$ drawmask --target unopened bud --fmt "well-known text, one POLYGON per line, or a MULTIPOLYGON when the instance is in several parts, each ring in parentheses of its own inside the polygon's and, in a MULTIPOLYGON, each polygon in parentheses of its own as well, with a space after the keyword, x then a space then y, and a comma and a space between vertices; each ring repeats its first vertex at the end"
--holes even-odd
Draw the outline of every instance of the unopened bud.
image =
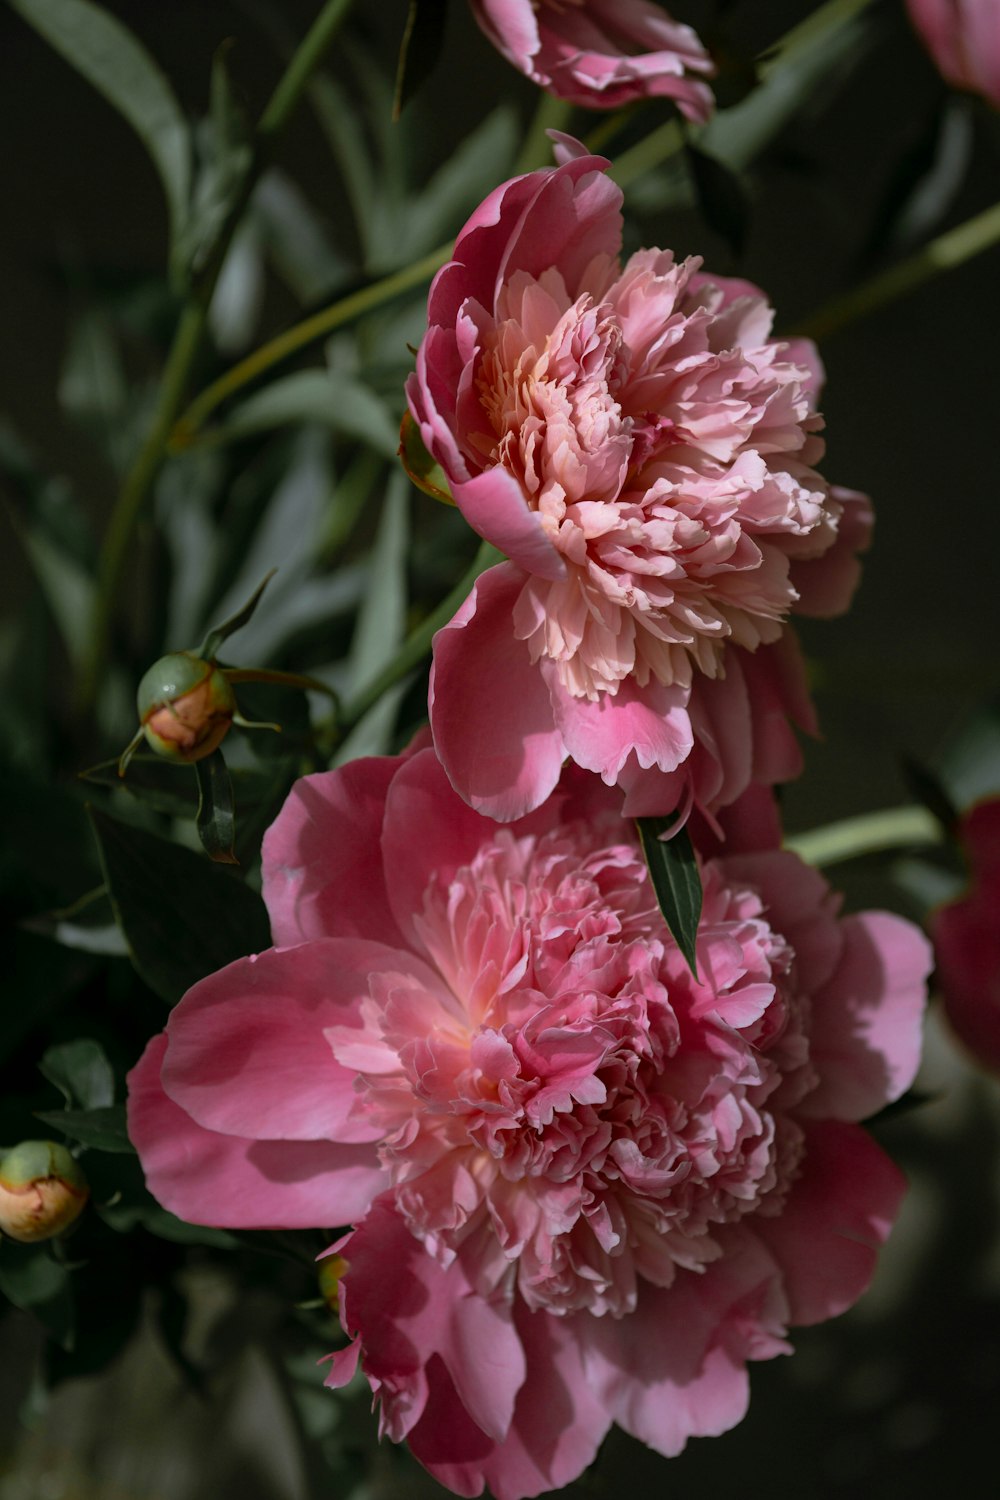
POLYGON ((43 1241, 64 1232, 80 1215, 89 1196, 89 1187, 80 1165, 65 1147, 48 1141, 27 1141, 7 1151, 0 1160, 0 1230, 12 1239, 24 1243, 43 1241))
POLYGON ((174 760, 194 762, 212 753, 226 736, 236 710, 236 702, 232 687, 221 670, 212 663, 185 651, 161 657, 143 676, 137 692, 137 706, 143 733, 151 748, 161 755, 174 760))

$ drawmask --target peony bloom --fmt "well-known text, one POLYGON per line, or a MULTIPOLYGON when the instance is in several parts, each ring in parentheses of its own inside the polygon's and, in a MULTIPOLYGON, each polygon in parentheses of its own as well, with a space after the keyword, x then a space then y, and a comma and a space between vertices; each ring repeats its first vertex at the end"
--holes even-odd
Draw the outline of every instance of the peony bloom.
POLYGON ((714 73, 714 66, 693 29, 672 20, 660 7, 643 0, 470 0, 474 17, 493 45, 521 72, 558 97, 588 109, 613 109, 644 97, 672 98, 687 119, 700 123, 708 119, 714 104, 711 90, 701 79, 714 73))
POLYGON ((588 1466, 612 1421, 667 1456, 696 1434, 720 1434, 742 1418, 748 1401, 746 1363, 788 1351, 787 1326, 824 1320, 850 1306, 866 1287, 904 1188, 898 1171, 857 1122, 903 1092, 915 1073, 928 945, 911 925, 883 912, 837 919, 837 900, 819 875, 777 848, 773 804, 744 803, 729 816, 725 857, 705 832, 704 906, 694 979, 662 921, 620 793, 569 767, 556 793, 537 812, 507 828, 481 817, 457 798, 432 750, 362 761, 299 781, 264 842, 264 888, 277 947, 209 976, 188 992, 130 1076, 129 1126, 152 1192, 182 1218, 227 1227, 355 1226, 330 1248, 341 1259, 338 1306, 349 1342, 333 1356, 328 1384, 341 1386, 360 1364, 380 1406, 381 1426, 455 1493, 515 1500, 566 1484, 588 1466))
POLYGON ((435 640, 430 714, 435 743, 453 784, 470 805, 502 821, 518 817, 546 800, 566 757, 629 790, 628 813, 667 812, 694 799, 708 811, 733 801, 751 781, 771 783, 797 773, 800 756, 791 723, 816 729, 798 651, 785 623, 790 611, 828 616, 847 607, 872 518, 864 496, 831 488, 813 467, 824 451, 815 404, 822 373, 812 345, 771 339, 772 309, 752 284, 702 275, 698 258, 677 262, 670 251, 642 250, 620 264, 621 194, 596 159, 562 138, 563 164, 507 182, 470 219, 430 292, 428 326, 407 391, 412 416, 471 527, 510 558, 481 575, 463 607, 435 640))
POLYGON ((985 1067, 1000 1074, 1000 798, 976 804, 963 818, 959 835, 971 868, 971 887, 961 898, 939 909, 932 919, 931 929, 936 951, 937 975, 947 1017, 956 1034, 985 1067))
POLYGON ((949 83, 958 88, 983 95, 994 107, 1000 108, 1000 7, 995 0, 906 0, 911 20, 940 72, 949 83))

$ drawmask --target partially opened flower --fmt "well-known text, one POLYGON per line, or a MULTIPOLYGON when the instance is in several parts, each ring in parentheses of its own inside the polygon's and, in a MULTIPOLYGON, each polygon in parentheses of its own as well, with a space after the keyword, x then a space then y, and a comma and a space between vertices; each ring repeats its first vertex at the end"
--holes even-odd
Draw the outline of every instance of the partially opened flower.
POLYGON ((712 112, 713 94, 703 78, 714 74, 714 65, 693 29, 672 19, 662 8, 643 0, 470 0, 473 16, 494 45, 518 70, 555 95, 588 109, 612 109, 645 97, 670 97, 689 120, 703 123, 712 112))
POLYGON ((927 943, 907 922, 878 912, 837 920, 837 900, 818 874, 776 847, 773 806, 742 803, 729 822, 725 856, 703 859, 705 899, 694 978, 661 918, 620 794, 572 768, 540 810, 507 828, 481 817, 458 799, 430 749, 401 758, 362 760, 298 783, 264 843, 264 888, 277 947, 227 967, 190 989, 130 1077, 129 1125, 152 1191, 169 1209, 196 1222, 237 1227, 355 1226, 331 1248, 340 1259, 337 1304, 349 1342, 334 1355, 328 1384, 343 1385, 360 1363, 380 1406, 382 1428, 456 1493, 515 1500, 566 1484, 588 1466, 612 1421, 667 1456, 742 1419, 748 1399, 746 1362, 788 1352, 787 1327, 839 1314, 863 1292, 900 1200, 902 1176, 858 1123, 907 1088, 916 1067, 927 943))
POLYGON ((552 792, 565 756, 630 790, 629 811, 666 813, 693 798, 708 811, 730 802, 753 780, 769 784, 796 773, 800 758, 791 723, 815 727, 797 648, 786 624, 790 612, 830 615, 846 608, 858 575, 854 553, 866 544, 871 515, 863 496, 832 488, 814 468, 824 451, 815 404, 822 373, 812 345, 771 338, 772 312, 761 292, 747 282, 705 276, 696 257, 679 263, 669 250, 641 250, 621 265, 621 193, 605 174, 607 163, 562 140, 562 165, 515 179, 496 190, 472 216, 430 292, 428 328, 407 390, 411 414, 469 524, 510 558, 482 575, 463 607, 435 641, 430 718, 438 752, 457 790, 472 806, 502 820, 520 817, 552 792))
POLYGON ((938 978, 946 1015, 955 1033, 985 1067, 1000 1074, 1000 799, 994 798, 973 806, 962 819, 959 836, 970 866, 970 884, 966 892, 958 899, 940 908, 932 918, 931 931, 935 946, 938 978))
POLYGON ((1000 7, 995 0, 906 0, 911 20, 944 78, 955 87, 983 95, 995 108, 1000 108, 1000 7))

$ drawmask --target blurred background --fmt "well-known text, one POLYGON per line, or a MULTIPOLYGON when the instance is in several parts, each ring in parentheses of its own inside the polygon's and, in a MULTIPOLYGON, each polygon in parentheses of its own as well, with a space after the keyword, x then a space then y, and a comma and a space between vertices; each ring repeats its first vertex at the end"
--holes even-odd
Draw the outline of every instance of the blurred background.
MULTIPOLYGON (((5 812, 0 885, 7 909, 0 1141, 39 1134, 36 1113, 121 1100, 121 1078, 164 1017, 164 980, 131 965, 113 922, 83 801, 147 833, 190 846, 194 790, 185 771, 138 761, 124 790, 108 767, 134 731, 133 692, 145 665, 233 611, 272 565, 281 568, 253 622, 232 642, 232 660, 308 673, 356 689, 453 585, 475 551, 461 519, 408 486, 393 461, 404 379, 423 328, 425 284, 278 366, 215 413, 202 435, 166 463, 134 540, 97 700, 75 713, 96 548, 148 424, 179 303, 166 273, 168 222, 159 180, 133 131, 10 5, 0 3, 0 317, 6 352, 0 367, 0 665, 5 677, 0 773, 5 812), (110 1072, 87 1096, 78 1073, 100 1055, 110 1072), (378 579, 378 620, 362 606, 378 579)), ((336 1337, 303 1237, 219 1236, 158 1221, 130 1156, 98 1147, 84 1153, 96 1203, 51 1272, 5 1254, 0 1321, 0 1500, 369 1500, 444 1495, 401 1451, 377 1446, 364 1392, 326 1393, 315 1363, 336 1337)), ((829 479, 872 494, 878 522, 859 597, 846 619, 802 627, 824 736, 806 746, 806 774, 782 794, 790 832, 912 801, 934 785, 960 807, 1000 787, 997 612, 1000 527, 993 429, 1000 393, 994 334, 1000 251, 996 247, 823 336, 829 479)), ((879 1124, 878 1135, 911 1176, 911 1194, 870 1296, 837 1323, 795 1334, 796 1355, 753 1370, 751 1414, 737 1430, 665 1462, 616 1432, 570 1496, 616 1496, 625 1485, 665 1485, 677 1500, 701 1500, 734 1485, 743 1495, 927 1497, 992 1470, 1000 1362, 1000 1089, 959 1050, 933 1012, 918 1103, 879 1124)), ((805 58, 764 120, 718 135, 716 167, 681 154, 638 176, 627 192, 627 249, 658 243, 764 287, 782 330, 816 326, 817 313, 1000 197, 1000 116, 944 85, 909 27, 902 0, 876 0, 805 58)), ((390 120, 392 81, 407 4, 358 5, 321 78, 284 133, 226 260, 191 395, 286 326, 443 245, 489 188, 511 174, 538 92, 494 54, 461 0, 450 0, 441 57, 396 124, 390 120)), ((219 118, 209 122, 212 60, 229 74, 232 118, 256 118, 319 6, 311 0, 117 0, 107 5, 158 61, 198 133, 206 221, 225 192, 219 118)), ((291 778, 322 756, 321 705, 276 688, 246 693, 247 717, 281 719, 283 736, 247 738, 231 757, 246 867, 291 778)), ((886 905, 919 919, 962 887, 961 860, 945 846, 868 854, 830 871, 850 906, 886 905)), ((719 99, 736 120, 756 56, 819 8, 806 2, 681 4, 672 7, 727 58, 719 99)), ((403 744, 420 717, 425 675, 360 724, 351 753, 403 744)), ((615 159, 670 116, 665 102, 636 110, 607 148, 615 159)), ((570 127, 584 135, 602 123, 578 110, 570 127)))

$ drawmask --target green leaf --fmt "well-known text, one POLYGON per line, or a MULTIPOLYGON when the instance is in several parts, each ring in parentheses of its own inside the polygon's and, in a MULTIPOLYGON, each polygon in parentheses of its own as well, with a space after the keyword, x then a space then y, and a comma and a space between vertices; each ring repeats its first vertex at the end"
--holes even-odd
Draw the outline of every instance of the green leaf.
MULTIPOLYGON (((390 480, 370 564, 369 584, 356 623, 348 666, 350 692, 357 692, 375 677, 395 656, 405 634, 409 542, 408 489, 404 476, 398 469, 390 480)), ((337 755, 337 764, 365 755, 386 753, 399 704, 406 682, 389 689, 348 736, 337 755)))
POLYGON ((693 975, 697 978, 696 955, 696 941, 702 906, 702 886, 696 857, 686 826, 665 840, 662 836, 674 826, 674 818, 648 817, 636 820, 640 840, 660 910, 693 975))
POLYGON ((736 256, 741 255, 745 247, 749 224, 749 203, 742 182, 733 170, 710 154, 699 149, 689 140, 685 146, 699 205, 706 223, 723 239, 736 256))
POLYGON ((192 851, 111 818, 93 807, 90 812, 98 842, 106 884, 135 969, 154 991, 171 1004, 200 979, 244 955, 270 946, 269 924, 262 898, 235 876, 192 851))
POLYGON ((396 424, 388 408, 371 390, 355 378, 334 371, 304 370, 277 379, 233 409, 219 430, 219 438, 231 441, 294 423, 315 422, 365 443, 386 458, 395 459, 398 439, 396 424))
POLYGON ((217 748, 211 755, 195 763, 195 767, 200 796, 196 820, 198 835, 204 849, 212 860, 224 864, 239 864, 234 850, 235 832, 235 816, 232 784, 222 751, 217 748))
POLYGON ((125 1105, 112 1105, 98 1108, 40 1112, 35 1112, 36 1118, 82 1144, 100 1151, 133 1154, 135 1149, 127 1135, 125 1105))
POLYGON ((187 219, 191 184, 191 140, 186 122, 171 87, 151 55, 119 21, 89 0, 8 0, 12 7, 127 120, 146 148, 160 176, 166 196, 173 244, 177 243, 187 219))
POLYGON ((398 57, 392 116, 397 121, 403 108, 433 69, 438 59, 443 39, 446 14, 446 0, 411 0, 398 57))
POLYGON ((424 445, 419 429, 408 410, 403 417, 400 430, 399 457, 405 472, 416 487, 433 498, 450 505, 455 505, 446 476, 424 445))
POLYGON ((0 1242, 0 1290, 15 1306, 33 1314, 63 1348, 72 1349, 74 1340, 74 1310, 68 1270, 54 1259, 46 1245, 23 1245, 5 1239, 0 1242))
POLYGON ((102 1109, 113 1104, 114 1095, 114 1078, 112 1068, 100 1044, 88 1037, 50 1047, 44 1054, 38 1067, 45 1078, 61 1091, 69 1108, 79 1107, 84 1110, 102 1109))

